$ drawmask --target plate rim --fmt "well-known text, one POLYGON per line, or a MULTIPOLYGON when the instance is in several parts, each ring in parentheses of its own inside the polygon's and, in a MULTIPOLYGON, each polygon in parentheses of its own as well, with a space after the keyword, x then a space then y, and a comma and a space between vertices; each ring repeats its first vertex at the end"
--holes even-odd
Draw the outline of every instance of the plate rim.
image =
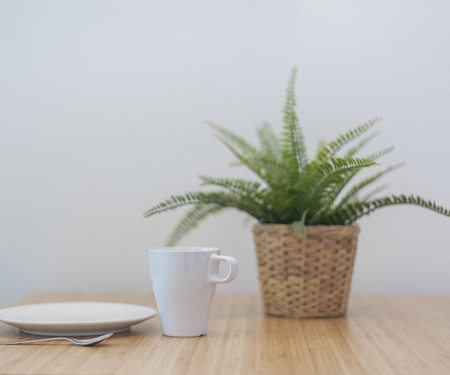
POLYGON ((0 309, 0 321, 11 325, 20 324, 24 324, 36 326, 48 326, 57 327, 74 326, 78 325, 82 326, 91 325, 108 325, 108 323, 115 324, 121 323, 126 324, 126 323, 135 324, 151 318, 157 315, 157 311, 153 308, 147 306, 141 305, 118 302, 86 301, 69 301, 65 302, 47 302, 30 304, 26 304, 7 307, 0 309), (98 320, 87 320, 79 321, 75 320, 71 321, 55 322, 47 320, 38 321, 32 320, 16 319, 2 316, 2 312, 9 310, 24 309, 28 308, 49 306, 48 307, 59 305, 71 305, 69 304, 77 305, 75 304, 84 305, 110 305, 111 307, 119 305, 131 307, 137 307, 141 309, 147 310, 147 313, 138 317, 128 318, 121 318, 98 320))

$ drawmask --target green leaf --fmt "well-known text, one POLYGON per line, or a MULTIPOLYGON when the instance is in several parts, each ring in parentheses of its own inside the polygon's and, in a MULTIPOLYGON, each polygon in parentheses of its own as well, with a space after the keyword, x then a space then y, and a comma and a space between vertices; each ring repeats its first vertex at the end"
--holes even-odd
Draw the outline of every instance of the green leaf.
POLYGON ((293 230, 301 236, 303 236, 302 237, 306 235, 306 226, 304 222, 301 221, 298 221, 291 223, 289 226, 290 229, 293 230))
POLYGON ((305 223, 308 210, 306 210, 303 214, 301 220, 297 221, 294 222, 289 225, 289 228, 293 230, 301 236, 303 236, 302 237, 306 235, 306 227, 305 223))

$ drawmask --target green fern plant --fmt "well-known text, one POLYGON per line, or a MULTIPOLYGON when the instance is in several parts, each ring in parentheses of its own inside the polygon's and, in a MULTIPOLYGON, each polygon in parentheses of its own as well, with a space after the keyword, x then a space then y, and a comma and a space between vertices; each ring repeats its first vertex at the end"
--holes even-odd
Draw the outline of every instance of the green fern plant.
POLYGON ((281 133, 278 137, 266 122, 256 130, 260 147, 256 147, 232 132, 212 123, 208 124, 215 130, 215 134, 237 159, 238 164, 245 166, 258 176, 258 180, 250 180, 237 178, 221 178, 201 176, 202 185, 211 185, 221 189, 211 192, 189 192, 183 195, 176 195, 144 212, 146 218, 167 211, 186 206, 192 206, 171 233, 166 244, 173 245, 206 218, 229 208, 234 208, 249 214, 261 223, 275 223, 290 224, 290 227, 301 235, 306 234, 306 225, 350 225, 360 218, 379 208, 392 205, 411 204, 427 208, 450 217, 450 211, 416 195, 395 195, 378 198, 373 198, 384 186, 376 188, 363 197, 359 196, 362 190, 370 186, 384 176, 403 164, 394 165, 380 171, 350 186, 350 183, 361 170, 375 167, 379 158, 392 151, 392 148, 387 148, 373 154, 362 157, 357 156, 361 149, 376 136, 377 132, 369 133, 380 119, 375 118, 341 135, 335 140, 322 144, 313 159, 308 158, 303 136, 295 110, 294 84, 297 70, 293 69, 289 79, 281 133))

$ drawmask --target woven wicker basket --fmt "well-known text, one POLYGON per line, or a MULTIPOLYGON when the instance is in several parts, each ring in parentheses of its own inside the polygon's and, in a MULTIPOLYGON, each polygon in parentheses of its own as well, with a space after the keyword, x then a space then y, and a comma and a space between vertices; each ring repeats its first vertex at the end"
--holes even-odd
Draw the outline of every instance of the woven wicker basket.
POLYGON ((306 317, 328 317, 345 315, 346 311, 359 230, 358 226, 307 226, 307 235, 303 238, 283 224, 260 224, 253 227, 253 231, 258 264, 260 285, 266 314, 281 316, 301 318, 306 317))

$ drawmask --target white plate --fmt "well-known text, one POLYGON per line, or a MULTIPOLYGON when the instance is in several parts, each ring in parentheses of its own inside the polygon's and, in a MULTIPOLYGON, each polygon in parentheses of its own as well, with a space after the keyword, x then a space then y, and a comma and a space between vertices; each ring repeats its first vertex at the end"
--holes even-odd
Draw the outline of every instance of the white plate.
POLYGON ((156 315, 156 310, 145 306, 117 303, 89 302, 68 302, 66 303, 47 303, 17 306, 3 309, 0 309, 0 321, 18 328, 23 332, 39 335, 65 335, 76 336, 95 335, 110 332, 119 332, 127 330, 133 325, 146 320, 156 315))

